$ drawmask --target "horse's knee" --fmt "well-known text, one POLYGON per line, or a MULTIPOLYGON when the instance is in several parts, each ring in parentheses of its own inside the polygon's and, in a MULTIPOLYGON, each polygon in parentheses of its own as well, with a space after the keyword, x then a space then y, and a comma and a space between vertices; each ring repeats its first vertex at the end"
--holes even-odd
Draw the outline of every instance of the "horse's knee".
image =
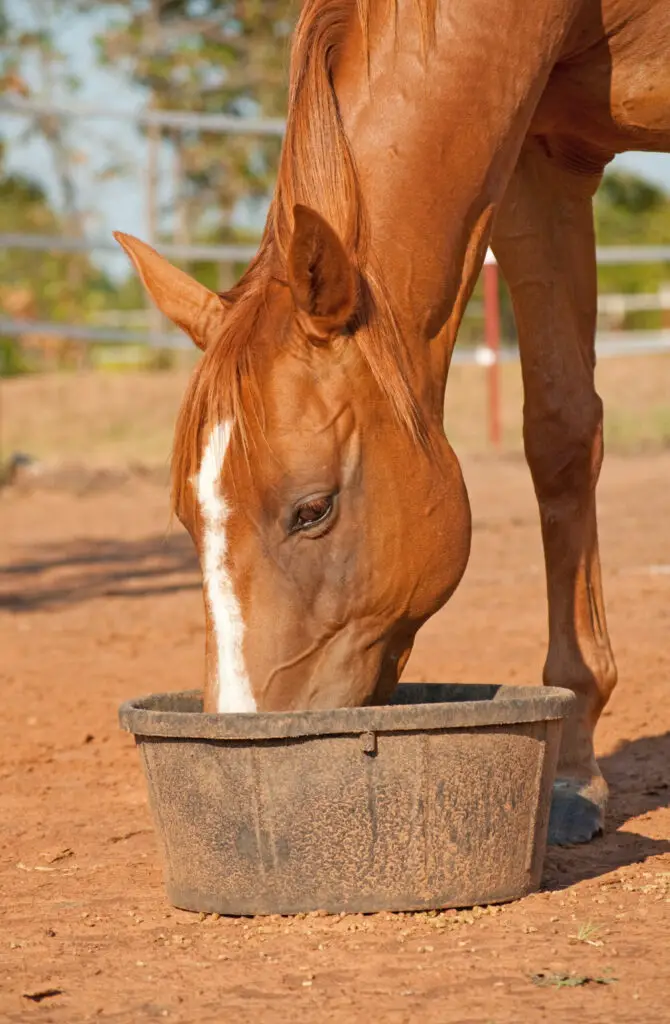
POLYGON ((526 455, 538 496, 542 500, 548 501, 574 498, 593 490, 598 480, 603 456, 602 424, 603 420, 602 400, 592 391, 587 395, 573 395, 549 409, 545 408, 535 410, 527 403, 524 412, 524 440, 526 455))

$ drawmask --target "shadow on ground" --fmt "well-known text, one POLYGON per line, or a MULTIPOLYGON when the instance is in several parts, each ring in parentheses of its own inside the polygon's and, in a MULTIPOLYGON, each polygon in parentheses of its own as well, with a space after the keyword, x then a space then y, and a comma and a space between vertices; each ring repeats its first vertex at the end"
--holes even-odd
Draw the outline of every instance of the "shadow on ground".
POLYGON ((611 796, 604 836, 594 839, 591 843, 567 848, 551 848, 548 852, 543 881, 544 887, 550 889, 561 888, 589 878, 595 878, 622 867, 643 862, 650 857, 670 853, 670 839, 655 839, 622 828, 626 823, 656 810, 670 806, 670 783, 667 767, 670 762, 670 731, 660 735, 622 742, 614 752, 600 760, 601 768, 610 786, 611 796))
POLYGON ((35 557, 0 566, 0 610, 16 612, 31 612, 77 604, 94 598, 119 596, 139 598, 180 591, 198 589, 201 585, 198 563, 191 539, 184 533, 155 536, 131 541, 112 539, 74 541, 67 544, 44 545, 37 548, 35 557))

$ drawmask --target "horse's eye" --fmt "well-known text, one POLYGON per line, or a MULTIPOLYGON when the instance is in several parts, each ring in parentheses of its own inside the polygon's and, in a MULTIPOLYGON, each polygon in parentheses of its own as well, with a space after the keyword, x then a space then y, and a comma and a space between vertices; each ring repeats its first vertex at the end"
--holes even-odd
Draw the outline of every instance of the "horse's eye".
POLYGON ((333 498, 324 496, 311 499, 298 506, 295 510, 291 527, 291 531, 305 530, 322 523, 330 516, 333 508, 333 498))

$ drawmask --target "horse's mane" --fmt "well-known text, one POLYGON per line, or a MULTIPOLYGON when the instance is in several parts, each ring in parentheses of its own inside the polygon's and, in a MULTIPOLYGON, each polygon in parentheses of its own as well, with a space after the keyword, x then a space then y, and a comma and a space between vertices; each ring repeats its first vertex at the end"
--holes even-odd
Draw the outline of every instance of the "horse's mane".
MULTIPOLYGON (((353 157, 342 124, 332 80, 333 64, 352 18, 358 16, 367 47, 371 5, 386 2, 395 9, 394 0, 305 0, 293 39, 290 69, 288 115, 275 192, 258 252, 236 286, 220 296, 227 309, 222 335, 208 347, 189 383, 177 420, 172 462, 172 500, 175 511, 180 510, 189 480, 197 468, 202 432, 208 425, 228 417, 246 447, 248 415, 259 415, 258 354, 250 340, 266 311, 269 286, 278 279, 285 281, 288 250, 293 229, 293 207, 301 202, 319 211, 338 232, 359 273, 362 308, 354 340, 399 421, 418 442, 423 436, 422 418, 408 380, 407 357, 385 287, 368 249, 366 217, 353 157)), ((429 38, 434 16, 435 0, 417 0, 425 39, 429 38)))

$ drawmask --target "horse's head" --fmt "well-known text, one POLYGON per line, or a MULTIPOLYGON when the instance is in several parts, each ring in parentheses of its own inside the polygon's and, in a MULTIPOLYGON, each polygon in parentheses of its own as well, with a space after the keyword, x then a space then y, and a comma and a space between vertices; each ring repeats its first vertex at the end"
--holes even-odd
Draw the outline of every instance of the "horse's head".
POLYGON ((175 507, 198 549, 204 580, 207 634, 206 706, 209 710, 240 711, 338 707, 387 700, 409 656, 417 628, 452 594, 466 566, 470 537, 469 509, 460 470, 438 422, 428 424, 420 441, 398 410, 411 391, 391 357, 366 346, 366 323, 357 276, 338 236, 317 213, 298 206, 283 281, 266 268, 251 287, 239 286, 227 301, 209 291, 135 239, 118 235, 156 304, 204 350, 183 403, 176 431, 173 476, 175 507))

